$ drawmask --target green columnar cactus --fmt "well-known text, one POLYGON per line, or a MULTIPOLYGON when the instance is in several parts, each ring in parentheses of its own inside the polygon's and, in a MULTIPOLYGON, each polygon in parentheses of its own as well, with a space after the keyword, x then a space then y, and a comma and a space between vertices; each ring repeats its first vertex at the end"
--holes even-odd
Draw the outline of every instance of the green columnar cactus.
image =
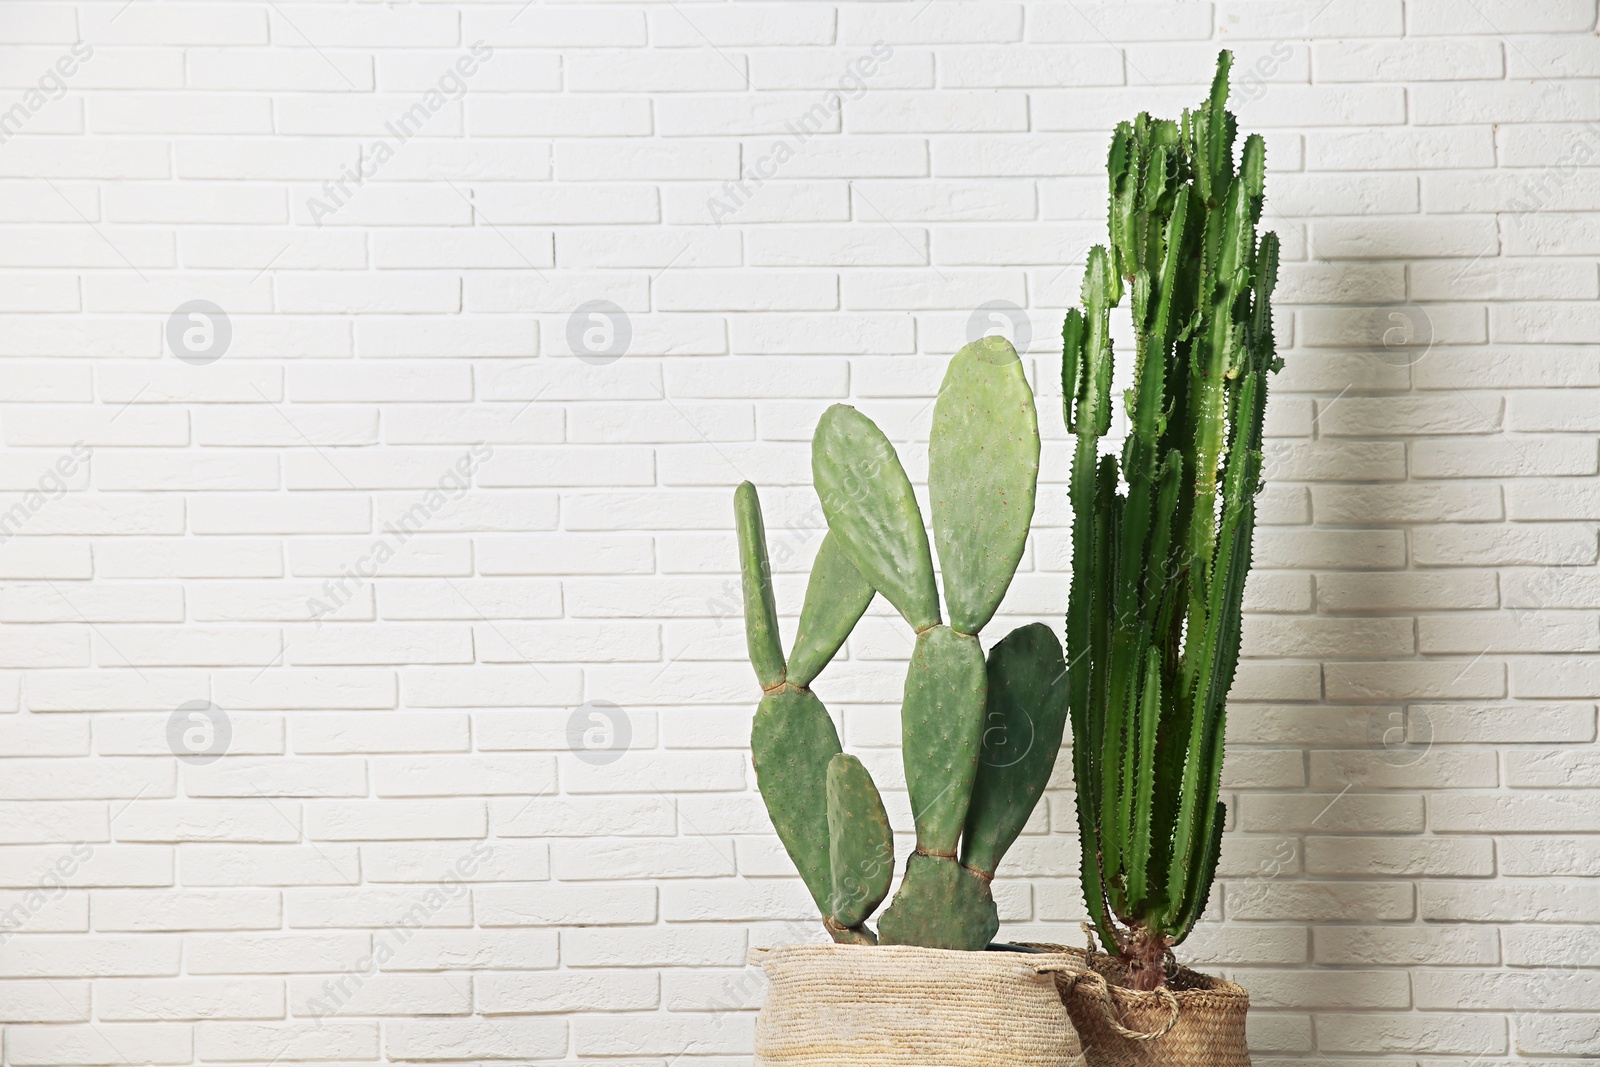
POLYGON ((995 614, 1020 561, 1034 506, 1040 444, 1033 398, 1017 354, 1004 339, 987 338, 964 347, 952 360, 935 406, 930 444, 930 487, 934 532, 951 620, 943 622, 927 530, 909 480, 892 445, 874 423, 851 406, 835 405, 822 416, 813 441, 813 477, 829 527, 814 565, 793 650, 785 663, 778 637, 759 508, 753 486, 743 483, 736 492, 749 654, 764 693, 751 734, 758 783, 775 826, 837 941, 982 949, 999 926, 989 882, 1043 792, 1064 732, 1067 710, 1062 649, 1048 629, 1036 623, 1013 632, 985 658, 976 634, 995 614), (904 617, 916 636, 902 704, 903 757, 917 840, 899 891, 874 934, 865 923, 888 893, 894 846, 881 799, 864 765, 840 751, 837 731, 808 686, 841 645, 877 592, 904 617))
POLYGON ((1241 600, 1250 561, 1268 374, 1278 369, 1269 308, 1279 255, 1276 234, 1257 234, 1264 189, 1264 145, 1259 135, 1247 138, 1235 169, 1235 118, 1225 108, 1231 54, 1222 52, 1209 100, 1176 123, 1143 115, 1117 128, 1109 151, 1110 243, 1090 251, 1082 291, 1083 309, 1069 311, 1063 331, 1064 417, 1076 440, 1071 476, 1073 570, 1067 619, 1068 683, 1085 897, 1105 950, 1123 956, 1136 988, 1159 988, 1170 948, 1184 939, 1205 907, 1214 875, 1225 809, 1218 799, 1225 705, 1239 653, 1241 600), (1110 311, 1130 292, 1135 349, 1134 383, 1123 397, 1130 427, 1119 457, 1099 454, 1098 444, 1112 423, 1110 311))

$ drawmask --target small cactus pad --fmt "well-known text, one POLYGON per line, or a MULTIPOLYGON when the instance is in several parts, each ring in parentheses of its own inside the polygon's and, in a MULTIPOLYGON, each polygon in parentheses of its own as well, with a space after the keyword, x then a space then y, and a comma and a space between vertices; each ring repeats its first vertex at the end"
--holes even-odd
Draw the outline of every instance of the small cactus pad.
POLYGON ((894 870, 892 835, 885 807, 868 771, 855 756, 842 753, 833 756, 827 768, 827 815, 830 838, 830 859, 832 883, 832 917, 837 925, 849 928, 858 927, 875 911, 887 895, 894 870))
POLYGON ((990 650, 987 665, 987 701, 982 748, 962 845, 964 865, 992 876, 1006 850, 1017 838, 1042 795, 1061 745, 1067 714, 1065 664, 1060 642, 1046 625, 1035 623, 1015 629, 990 650))
POLYGON ((915 853, 909 857, 904 877, 891 906, 881 915, 878 932, 881 944, 904 944, 956 950, 982 950, 990 943, 1000 924, 987 880, 952 859, 915 853))
POLYGON ((823 414, 813 438, 812 461, 814 484, 831 532, 867 582, 880 591, 918 632, 941 622, 928 539, 912 486, 891 443, 873 422, 850 405, 835 404, 823 414))
POLYGON ((1003 337, 985 337, 962 348, 950 363, 935 406, 930 443, 930 491, 934 537, 940 559, 951 626, 961 633, 976 634, 997 610, 1023 554, 1034 507, 1040 445, 1034 399, 1016 351, 1003 337))
POLYGON ((796 638, 789 659, 787 678, 796 686, 807 687, 834 656, 871 602, 875 591, 845 554, 832 532, 824 536, 812 569, 796 638))
POLYGON ((746 480, 738 486, 735 493, 736 523, 739 545, 748 652, 761 686, 765 691, 785 680, 785 664, 781 646, 761 509, 755 485, 746 480))
POLYGON ((830 870, 827 801, 827 769, 830 760, 842 750, 836 729, 822 702, 808 690, 786 685, 762 698, 754 719, 751 738, 752 754, 758 784, 774 827, 822 913, 828 914, 833 890, 830 870))
POLYGON ((955 632, 947 626, 938 626, 918 634, 906 678, 902 708, 902 739, 903 755, 919 850, 936 856, 953 857, 969 805, 981 741, 986 690, 986 674, 982 650, 976 638, 955 632))

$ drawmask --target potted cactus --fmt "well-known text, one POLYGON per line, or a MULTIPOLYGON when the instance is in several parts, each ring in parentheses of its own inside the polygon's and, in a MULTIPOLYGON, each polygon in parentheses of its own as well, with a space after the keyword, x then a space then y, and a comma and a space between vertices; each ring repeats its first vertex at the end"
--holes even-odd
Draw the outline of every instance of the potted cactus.
POLYGON ((1063 331, 1064 417, 1076 441, 1071 473, 1073 571, 1067 620, 1068 684, 1084 895, 1105 956, 1090 959, 1107 982, 1078 982, 1069 1001, 1094 1066, 1139 1062, 1186 1063, 1190 1044, 1201 1043, 1207 1064, 1248 1063, 1242 1028, 1248 1000, 1241 988, 1176 967, 1171 950, 1188 935, 1207 904, 1226 810, 1219 798, 1225 706, 1240 646, 1241 598, 1250 562, 1268 375, 1281 365, 1274 348, 1270 301, 1279 256, 1276 234, 1257 234, 1263 200, 1265 159, 1262 138, 1250 135, 1234 162, 1235 118, 1225 109, 1230 54, 1222 52, 1209 100, 1177 122, 1140 117, 1117 128, 1110 149, 1110 241, 1089 254, 1082 290, 1083 308, 1069 311, 1063 331), (1129 429, 1119 457, 1098 451, 1112 421, 1110 309, 1130 297, 1137 370, 1124 400, 1129 429), (1137 1045, 1111 1026, 1114 1019, 1146 1033, 1162 1028, 1169 1036, 1137 1045))
POLYGON ((813 477, 828 527, 816 558, 790 653, 781 649, 757 491, 745 482, 735 494, 750 659, 763 693, 752 728, 752 763, 772 822, 823 916, 833 946, 795 946, 755 954, 772 983, 757 1031, 757 1064, 1064 1064, 1077 1062, 1078 1043, 1049 971, 1082 968, 1065 953, 986 952, 999 924, 989 882, 1042 794, 1061 742, 1067 713, 1064 657, 1058 639, 1044 624, 1023 625, 984 653, 977 635, 996 612, 1022 556, 1034 506, 1040 444, 1033 395, 1016 352, 1000 337, 967 345, 952 359, 934 408, 928 456, 933 540, 942 568, 942 607, 927 530, 909 479, 890 441, 870 419, 849 405, 834 405, 821 418, 812 443, 813 477), (870 774, 857 758, 843 752, 835 725, 811 686, 878 593, 916 634, 901 709, 903 759, 917 842, 894 899, 873 928, 867 923, 888 894, 894 871, 894 845, 886 809, 870 774))

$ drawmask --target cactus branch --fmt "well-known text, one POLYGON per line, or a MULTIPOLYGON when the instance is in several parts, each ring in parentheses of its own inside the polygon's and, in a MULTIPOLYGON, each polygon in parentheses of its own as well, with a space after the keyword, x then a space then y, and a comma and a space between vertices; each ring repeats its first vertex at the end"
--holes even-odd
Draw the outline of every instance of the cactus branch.
POLYGON ((1225 108, 1231 55, 1222 52, 1208 101, 1175 122, 1141 116, 1116 128, 1108 154, 1108 245, 1092 250, 1085 271, 1082 309, 1069 312, 1063 332, 1064 417, 1075 438, 1071 479, 1073 573, 1067 619, 1068 687, 1086 901, 1106 950, 1123 955, 1138 986, 1152 989, 1164 979, 1159 961, 1190 932, 1210 895, 1226 808, 1219 798, 1226 702, 1239 655, 1243 588, 1250 563, 1268 376, 1279 368, 1270 321, 1278 251, 1276 236, 1257 233, 1264 198, 1265 154, 1261 137, 1248 137, 1235 166, 1236 121, 1225 108), (1100 443, 1109 428, 1110 312, 1127 292, 1134 331, 1133 385, 1124 397, 1129 429, 1119 456, 1100 454, 1100 443))

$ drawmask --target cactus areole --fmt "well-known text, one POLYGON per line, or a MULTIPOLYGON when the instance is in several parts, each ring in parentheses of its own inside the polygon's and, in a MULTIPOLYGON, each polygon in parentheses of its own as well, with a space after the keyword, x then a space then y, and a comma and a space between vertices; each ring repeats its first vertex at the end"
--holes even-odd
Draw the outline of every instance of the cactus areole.
POLYGON ((1014 348, 1002 338, 985 338, 966 346, 953 358, 935 404, 929 451, 932 542, 911 484, 892 444, 870 418, 848 405, 834 405, 821 418, 812 445, 813 476, 828 528, 817 553, 792 649, 786 658, 780 644, 758 494, 748 481, 735 492, 749 656, 763 694, 750 739, 758 785, 778 834, 822 913, 824 927, 837 942, 983 950, 999 925, 990 885, 1001 858, 1019 834, 1043 792, 1061 744, 1068 710, 1063 648, 1047 626, 1036 623, 1015 629, 985 655, 976 635, 997 611, 1024 551, 1034 506, 1040 448, 1034 397, 1014 348), (893 839, 885 807, 866 765, 842 751, 836 726, 809 686, 839 649, 877 593, 904 618, 914 638, 901 709, 903 762, 917 841, 896 896, 874 930, 866 923, 889 893, 894 870, 893 839), (934 549, 943 568, 945 621, 933 568, 934 549))
POLYGON ((1066 627, 1069 700, 1085 900, 1104 949, 1123 958, 1134 989, 1162 987, 1172 947, 1184 940, 1205 908, 1217 863, 1225 807, 1219 800, 1225 708, 1239 653, 1242 594, 1250 562, 1268 375, 1282 366, 1274 350, 1270 301, 1278 263, 1277 235, 1256 233, 1263 203, 1265 152, 1260 136, 1249 136, 1235 161, 1235 117, 1225 109, 1231 54, 1222 51, 1209 100, 1175 122, 1142 115, 1117 127, 1109 151, 1109 242, 1090 251, 1082 287, 1082 308, 1069 310, 1063 330, 1064 418, 1076 441, 1071 470, 1072 571, 1066 627), (1129 430, 1118 457, 1098 449, 1112 422, 1110 311, 1129 298, 1135 344, 1133 384, 1122 396, 1129 430))

